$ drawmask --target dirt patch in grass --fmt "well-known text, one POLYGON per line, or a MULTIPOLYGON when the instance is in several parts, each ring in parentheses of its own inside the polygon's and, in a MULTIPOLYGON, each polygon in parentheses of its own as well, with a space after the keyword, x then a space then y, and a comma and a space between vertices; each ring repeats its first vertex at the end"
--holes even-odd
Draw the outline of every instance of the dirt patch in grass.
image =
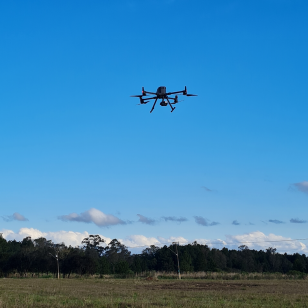
POLYGON ((239 283, 217 283, 199 282, 195 283, 191 281, 186 282, 182 281, 183 282, 173 283, 169 283, 145 284, 143 285, 138 287, 138 289, 161 290, 205 290, 203 291, 212 290, 216 291, 231 290, 241 290, 244 288, 254 288, 262 286, 261 284, 239 283))

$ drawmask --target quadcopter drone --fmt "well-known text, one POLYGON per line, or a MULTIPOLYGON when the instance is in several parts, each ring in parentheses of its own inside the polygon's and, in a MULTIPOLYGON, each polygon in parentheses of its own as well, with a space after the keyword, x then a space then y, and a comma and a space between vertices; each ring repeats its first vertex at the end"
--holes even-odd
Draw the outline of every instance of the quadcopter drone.
POLYGON ((155 99, 155 101, 150 112, 151 114, 154 109, 158 99, 163 99, 160 103, 161 106, 165 106, 169 105, 171 108, 171 112, 173 112, 175 108, 171 105, 177 104, 179 102, 178 99, 178 95, 174 95, 176 96, 173 98, 168 96, 170 95, 177 94, 188 96, 196 96, 198 95, 191 94, 187 94, 187 92, 186 85, 184 90, 183 91, 171 92, 166 93, 166 87, 162 86, 157 89, 156 93, 150 92, 144 90, 144 87, 142 87, 142 95, 133 95, 130 97, 139 97, 140 101, 140 104, 146 104, 151 100, 155 99), (142 98, 145 96, 150 95, 148 94, 154 95, 156 95, 152 97, 142 98), (170 100, 174 101, 170 103, 170 100), (167 102, 165 100, 166 98, 167 102))

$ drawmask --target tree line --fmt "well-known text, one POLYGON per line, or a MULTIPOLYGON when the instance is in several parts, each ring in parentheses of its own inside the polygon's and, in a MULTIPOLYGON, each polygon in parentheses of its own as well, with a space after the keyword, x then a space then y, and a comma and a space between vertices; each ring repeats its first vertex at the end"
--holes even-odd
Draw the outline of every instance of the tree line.
MULTIPOLYGON (((125 245, 114 239, 108 244, 98 235, 91 235, 82 241, 80 247, 67 246, 63 243, 58 245, 42 237, 33 240, 29 236, 20 241, 12 240, 8 241, 0 235, 0 276, 4 277, 13 274, 26 275, 30 273, 37 276, 47 273, 57 275, 57 263, 55 259, 59 261, 60 274, 64 277, 68 277, 72 274, 84 275, 131 274, 152 271, 178 272, 177 258, 174 245, 159 247, 152 245, 146 248, 139 254, 132 254, 125 245)), ((270 247, 264 251, 251 250, 245 245, 239 246, 237 250, 225 248, 219 249, 213 248, 194 242, 190 244, 177 246, 181 272, 193 272, 206 271, 215 272, 219 271, 234 272, 276 272, 287 273, 291 271, 296 271, 304 273, 308 273, 308 257, 304 254, 283 254, 277 253, 275 248, 270 247)))

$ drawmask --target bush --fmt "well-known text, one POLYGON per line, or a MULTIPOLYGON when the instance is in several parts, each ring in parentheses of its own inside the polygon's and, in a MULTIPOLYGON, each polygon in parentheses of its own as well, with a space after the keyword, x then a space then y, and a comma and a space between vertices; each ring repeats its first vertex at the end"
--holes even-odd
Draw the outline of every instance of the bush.
POLYGON ((305 273, 295 270, 290 270, 287 274, 287 275, 292 276, 295 278, 300 279, 305 279, 307 275, 305 273))

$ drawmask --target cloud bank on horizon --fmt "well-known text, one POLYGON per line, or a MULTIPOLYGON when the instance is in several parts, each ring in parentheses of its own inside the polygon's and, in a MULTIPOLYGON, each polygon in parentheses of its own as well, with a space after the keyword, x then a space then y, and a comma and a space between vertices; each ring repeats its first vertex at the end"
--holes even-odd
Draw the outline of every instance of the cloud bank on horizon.
MULTIPOLYGON (((285 237, 271 233, 267 235, 260 231, 253 232, 237 235, 226 235, 224 240, 220 239, 210 239, 198 238, 190 240, 180 236, 167 238, 156 236, 158 237, 147 237, 143 235, 130 235, 123 239, 117 239, 129 248, 133 249, 140 248, 141 250, 152 245, 160 246, 170 245, 174 242, 178 242, 182 245, 184 245, 195 242, 195 241, 200 244, 207 245, 211 248, 221 248, 226 247, 230 249, 237 249, 241 244, 245 244, 250 249, 265 250, 269 247, 276 247, 278 252, 285 253, 283 252, 292 253, 296 252, 308 254, 307 246, 299 240, 292 240, 291 238, 285 237)), ((17 232, 7 229, 2 229, 0 232, 6 240, 15 240, 20 241, 24 238, 29 236, 33 239, 43 237, 56 243, 62 243, 73 246, 73 247, 80 246, 83 239, 89 236, 88 231, 81 232, 67 231, 47 232, 43 232, 37 229, 31 228, 22 228, 17 232)), ((113 239, 100 234, 107 244, 113 239)))

